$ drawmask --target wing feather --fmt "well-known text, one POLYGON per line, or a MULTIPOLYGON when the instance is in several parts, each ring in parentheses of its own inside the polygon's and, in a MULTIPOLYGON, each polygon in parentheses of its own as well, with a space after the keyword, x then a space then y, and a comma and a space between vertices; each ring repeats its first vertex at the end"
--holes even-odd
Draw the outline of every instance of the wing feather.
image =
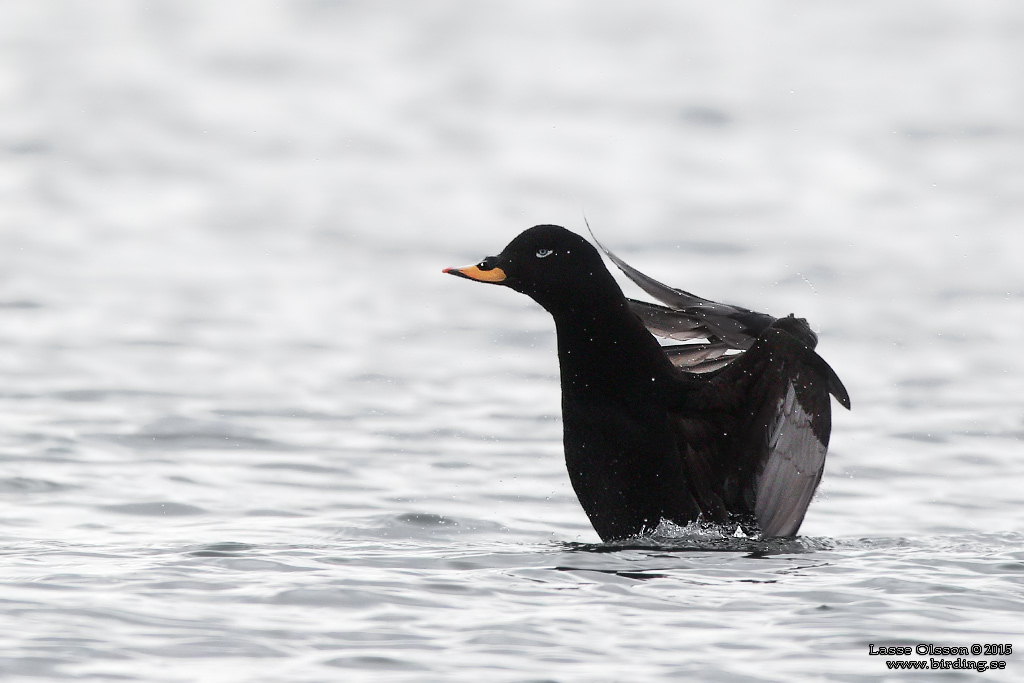
POLYGON ((692 343, 661 347, 671 362, 677 367, 689 372, 704 373, 724 367, 741 355, 725 344, 718 342, 709 342, 707 343, 692 343))
POLYGON ((755 518, 764 537, 796 535, 823 473, 831 427, 831 369, 817 354, 781 328, 768 328, 748 351, 736 355, 728 366, 707 378, 707 383, 694 394, 694 378, 682 380, 677 408, 681 440, 698 446, 695 461, 712 463, 725 504, 732 514, 755 518), (710 425, 728 439, 718 445, 694 425, 710 425))
MULTIPOLYGON (((766 459, 757 479, 754 512, 764 536, 794 536, 799 529, 823 472, 827 447, 827 435, 823 441, 815 433, 814 420, 828 419, 827 415, 810 415, 797 398, 795 386, 791 380, 787 385, 785 396, 778 399, 775 408, 774 423, 769 425, 766 431, 766 459)), ((824 405, 828 406, 826 395, 824 405)))
MULTIPOLYGON (((610 251, 594 237, 598 246, 615 265, 631 280, 647 293, 669 307, 661 311, 662 319, 673 316, 683 321, 691 321, 703 327, 706 336, 712 336, 737 349, 748 349, 760 333, 775 321, 774 317, 741 307, 708 300, 685 291, 667 286, 634 268, 610 251)), ((640 303, 630 299, 630 307, 644 319, 644 315, 636 309, 640 303)), ((652 333, 658 334, 653 328, 652 333)))
POLYGON ((773 326, 764 332, 753 347, 715 379, 733 389, 732 399, 747 417, 742 426, 733 456, 739 470, 749 473, 750 477, 743 485, 745 499, 750 502, 763 536, 794 536, 799 529, 823 472, 831 428, 830 377, 835 374, 818 355, 787 332, 773 326))

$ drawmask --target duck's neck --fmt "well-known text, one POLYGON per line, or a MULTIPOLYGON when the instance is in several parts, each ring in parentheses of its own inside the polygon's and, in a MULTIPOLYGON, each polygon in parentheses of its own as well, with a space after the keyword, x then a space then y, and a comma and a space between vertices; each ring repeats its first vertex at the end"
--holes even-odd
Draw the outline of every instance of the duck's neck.
POLYGON ((656 386, 664 382, 674 373, 674 369, 655 339, 631 310, 624 297, 612 306, 579 307, 562 310, 554 313, 557 335, 558 354, 563 395, 573 397, 607 398, 617 400, 641 400, 653 394, 656 386))

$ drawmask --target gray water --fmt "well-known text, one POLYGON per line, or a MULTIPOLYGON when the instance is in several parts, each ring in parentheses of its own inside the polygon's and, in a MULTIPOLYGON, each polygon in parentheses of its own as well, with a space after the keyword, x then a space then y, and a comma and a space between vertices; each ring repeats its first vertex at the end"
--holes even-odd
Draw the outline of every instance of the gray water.
POLYGON ((1022 680, 1024 660, 1013 653, 1004 671, 891 672, 868 645, 1024 644, 1024 267, 1024 6, 1016 2, 655 2, 307 2, 37 2, 0 4, 0 673, 6 680, 271 681, 1022 680), (810 319, 822 338, 819 349, 849 387, 854 411, 837 410, 825 478, 797 541, 772 545, 688 535, 603 547, 574 498, 561 458, 558 376, 551 320, 525 296, 441 275, 441 267, 474 263, 534 223, 555 222, 582 232, 584 212, 604 243, 653 277, 711 298, 810 319))

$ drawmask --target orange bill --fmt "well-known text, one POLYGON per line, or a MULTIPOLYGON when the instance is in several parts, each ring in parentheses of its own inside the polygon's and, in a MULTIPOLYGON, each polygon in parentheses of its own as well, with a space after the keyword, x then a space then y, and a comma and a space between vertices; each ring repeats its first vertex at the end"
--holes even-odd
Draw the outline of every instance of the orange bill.
POLYGON ((442 272, 469 279, 483 282, 494 283, 500 283, 506 279, 506 274, 502 269, 497 267, 486 270, 482 270, 476 265, 459 268, 445 268, 442 272))

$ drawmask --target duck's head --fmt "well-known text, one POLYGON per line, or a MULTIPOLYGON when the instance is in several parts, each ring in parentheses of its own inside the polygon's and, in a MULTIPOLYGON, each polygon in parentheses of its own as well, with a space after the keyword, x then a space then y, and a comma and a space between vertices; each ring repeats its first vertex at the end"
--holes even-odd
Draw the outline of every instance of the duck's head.
POLYGON ((475 265, 459 268, 445 268, 443 272, 476 281, 503 285, 529 296, 553 313, 567 306, 575 307, 593 296, 608 296, 609 292, 622 296, 617 284, 606 268, 597 250, 583 238, 557 225, 538 225, 526 230, 515 238, 496 256, 488 256, 475 265))

